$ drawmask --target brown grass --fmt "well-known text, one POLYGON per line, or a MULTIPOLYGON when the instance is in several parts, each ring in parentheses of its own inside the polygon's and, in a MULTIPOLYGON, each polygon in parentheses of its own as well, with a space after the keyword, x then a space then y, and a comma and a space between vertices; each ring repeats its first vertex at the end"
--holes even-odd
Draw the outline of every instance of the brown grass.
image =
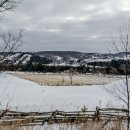
POLYGON ((40 126, 20 126, 16 124, 12 126, 0 126, 0 130, 125 130, 126 128, 125 124, 123 122, 119 121, 117 121, 111 122, 104 127, 102 127, 104 123, 104 121, 88 121, 88 122, 84 124, 82 123, 73 124, 75 123, 71 124, 53 124, 47 125, 47 124, 40 126))
MULTIPOLYGON (((11 73, 15 76, 25 79, 38 83, 42 85, 44 84, 50 86, 70 86, 71 84, 71 80, 69 74, 61 73, 62 74, 56 73, 57 74, 51 73, 52 74, 46 73, 34 73, 18 72, 14 72, 16 73, 11 73)), ((74 86, 78 85, 76 86, 85 85, 102 85, 107 84, 119 79, 120 78, 114 77, 109 77, 109 78, 104 76, 94 75, 86 74, 88 75, 86 75, 77 74, 73 75, 72 80, 72 85, 74 86)))

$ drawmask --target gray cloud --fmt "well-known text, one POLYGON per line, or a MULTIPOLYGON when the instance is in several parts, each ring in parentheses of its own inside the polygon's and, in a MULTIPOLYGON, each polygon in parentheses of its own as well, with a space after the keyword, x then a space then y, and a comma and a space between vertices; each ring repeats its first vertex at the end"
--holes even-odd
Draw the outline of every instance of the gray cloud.
POLYGON ((9 30, 16 30, 19 28, 25 29, 24 40, 26 41, 25 45, 21 49, 24 51, 31 51, 54 50, 71 50, 75 51, 94 52, 105 52, 108 50, 104 44, 106 40, 109 40, 109 35, 113 34, 114 36, 118 30, 123 20, 128 20, 130 12, 130 1, 128 0, 100 0, 41 0, 23 0, 21 4, 17 7, 16 11, 8 13, 0 22, 1 29, 8 31, 9 30))

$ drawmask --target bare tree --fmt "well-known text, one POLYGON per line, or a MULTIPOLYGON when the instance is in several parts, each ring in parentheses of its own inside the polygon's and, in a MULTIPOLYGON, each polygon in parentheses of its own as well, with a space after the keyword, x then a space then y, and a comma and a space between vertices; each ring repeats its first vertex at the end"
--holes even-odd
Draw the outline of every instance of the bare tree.
POLYGON ((125 64, 124 68, 125 72, 125 78, 121 77, 122 80, 124 84, 120 83, 116 84, 111 88, 110 89, 106 89, 107 91, 113 95, 122 102, 123 102, 127 110, 127 130, 129 130, 130 125, 129 120, 130 112, 129 114, 130 110, 130 90, 128 78, 128 70, 129 66, 128 61, 129 61, 128 57, 128 53, 130 50, 130 20, 128 23, 124 23, 120 28, 119 34, 117 35, 115 39, 112 36, 110 43, 112 43, 113 47, 117 53, 118 52, 120 54, 120 58, 124 59, 125 60, 125 64))
MULTIPOLYGON (((0 54, 9 54, 14 51, 15 51, 21 46, 23 42, 22 37, 23 39, 23 31, 20 30, 18 33, 14 33, 10 32, 5 33, 1 32, 0 35, 0 54)), ((19 3, 19 1, 17 0, 0 0, 0 16, 3 16, 6 12, 14 10, 15 8, 19 3)), ((10 100, 7 104, 7 106, 5 112, 4 111, 3 115, 6 114, 7 110, 8 112, 8 106, 9 108, 8 104, 10 103, 10 100)), ((0 61, 4 59, 6 57, 3 55, 0 56, 0 61)))
MULTIPOLYGON (((1 32, 0 35, 0 55, 1 53, 0 61, 4 59, 5 57, 4 53, 6 52, 6 55, 11 53, 11 52, 15 51, 21 46, 23 42, 22 37, 23 39, 23 32, 21 29, 19 32, 15 33, 9 32, 5 33, 1 32)), ((14 10, 16 6, 20 3, 19 0, 0 0, 0 15, 2 15, 7 12, 10 11, 14 10)))
POLYGON ((0 0, 0 13, 7 12, 7 11, 11 11, 16 7, 19 2, 20 1, 14 0, 0 0))
POLYGON ((16 34, 17 33, 14 34, 10 32, 6 33, 2 33, 0 36, 0 52, 1 54, 0 61, 4 59, 5 57, 5 56, 10 54, 12 52, 16 51, 23 43, 23 31, 21 30, 16 34), (6 52, 6 55, 5 54, 6 52))

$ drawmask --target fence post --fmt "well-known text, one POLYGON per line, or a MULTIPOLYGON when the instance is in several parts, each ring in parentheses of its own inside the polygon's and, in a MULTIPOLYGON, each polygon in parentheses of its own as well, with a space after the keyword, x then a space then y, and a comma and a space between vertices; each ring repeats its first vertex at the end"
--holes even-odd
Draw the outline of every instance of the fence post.
POLYGON ((57 109, 52 115, 54 119, 55 123, 57 123, 56 116, 58 112, 57 109))
POLYGON ((100 109, 97 105, 96 110, 94 116, 94 121, 99 121, 100 119, 100 109))
POLYGON ((83 114, 83 118, 84 124, 87 120, 87 114, 86 116, 87 109, 85 105, 81 110, 82 110, 83 114))

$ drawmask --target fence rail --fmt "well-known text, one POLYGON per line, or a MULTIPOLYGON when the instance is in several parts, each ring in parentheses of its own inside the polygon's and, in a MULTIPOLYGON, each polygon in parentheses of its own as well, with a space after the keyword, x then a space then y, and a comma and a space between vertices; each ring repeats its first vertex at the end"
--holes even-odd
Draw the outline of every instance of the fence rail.
POLYGON ((84 108, 80 111, 70 111, 72 112, 58 111, 59 110, 48 112, 22 112, 14 111, 4 110, 0 111, 0 125, 12 125, 16 124, 21 125, 43 125, 45 122, 50 123, 64 123, 81 122, 85 122, 89 120, 97 121, 104 120, 118 120, 116 119, 126 120, 127 118, 127 113, 128 113, 126 109, 108 108, 102 108, 102 109, 98 107, 97 106, 95 111, 90 111, 85 108, 84 108))

